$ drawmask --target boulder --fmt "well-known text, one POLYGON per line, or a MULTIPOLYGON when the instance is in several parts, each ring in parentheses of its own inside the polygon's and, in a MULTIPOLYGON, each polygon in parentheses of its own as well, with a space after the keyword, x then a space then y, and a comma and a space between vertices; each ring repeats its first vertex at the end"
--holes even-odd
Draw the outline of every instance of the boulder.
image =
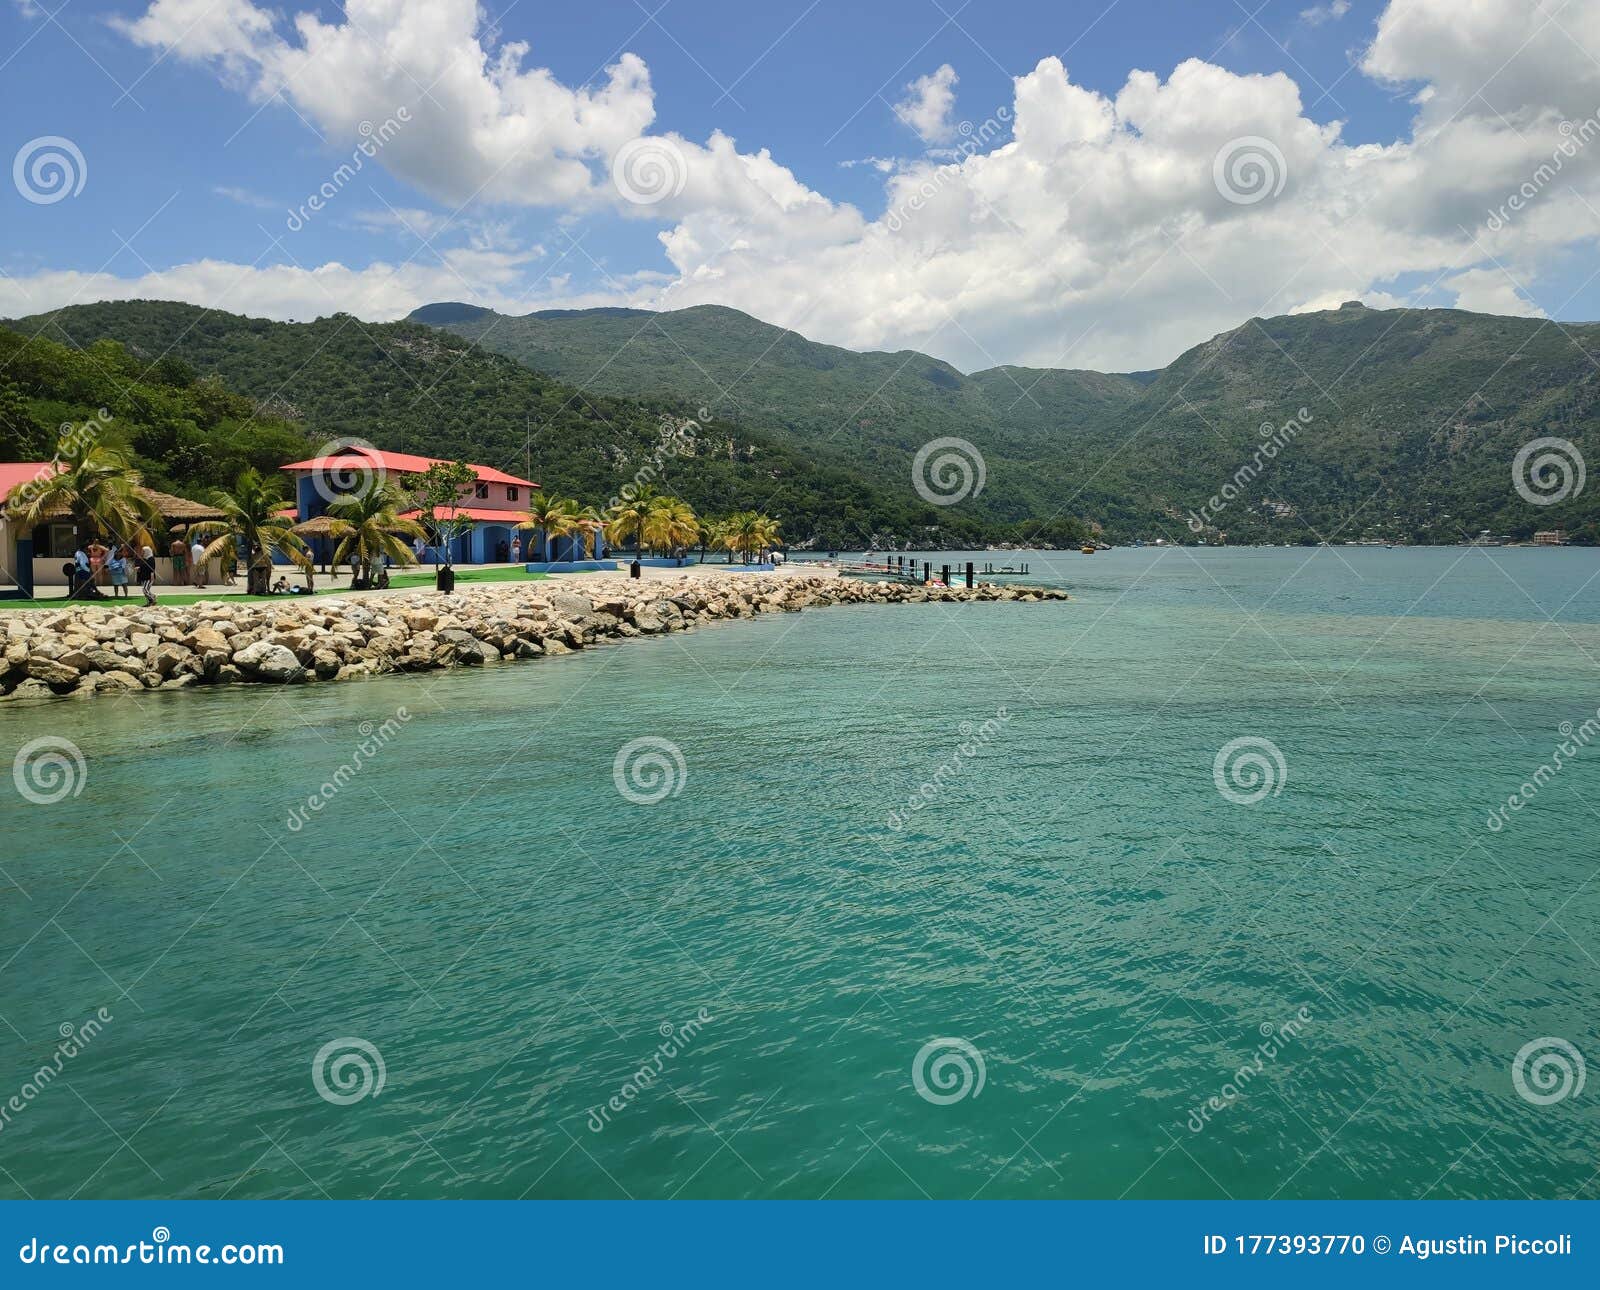
POLYGON ((41 656, 29 658, 27 666, 28 676, 32 679, 52 686, 73 684, 78 680, 79 674, 76 669, 59 661, 41 656))
POLYGON ((276 683, 285 683, 298 679, 304 670, 294 652, 282 644, 266 641, 258 641, 233 654, 233 663, 237 668, 261 681, 276 683))

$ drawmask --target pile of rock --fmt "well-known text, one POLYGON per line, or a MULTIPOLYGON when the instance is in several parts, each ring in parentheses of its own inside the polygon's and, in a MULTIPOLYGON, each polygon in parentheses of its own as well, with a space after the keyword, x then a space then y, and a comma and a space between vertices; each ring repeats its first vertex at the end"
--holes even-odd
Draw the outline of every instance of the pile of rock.
POLYGON ((241 682, 285 683, 348 678, 392 671, 419 671, 568 653, 601 640, 683 630, 700 623, 829 604, 1065 600, 1067 593, 1050 588, 981 586, 971 590, 800 576, 725 575, 660 581, 585 595, 555 582, 513 583, 461 589, 449 597, 431 591, 349 599, 333 597, 275 602, 214 600, 183 607, 132 608, 73 605, 54 611, 0 613, 0 697, 10 700, 241 682))

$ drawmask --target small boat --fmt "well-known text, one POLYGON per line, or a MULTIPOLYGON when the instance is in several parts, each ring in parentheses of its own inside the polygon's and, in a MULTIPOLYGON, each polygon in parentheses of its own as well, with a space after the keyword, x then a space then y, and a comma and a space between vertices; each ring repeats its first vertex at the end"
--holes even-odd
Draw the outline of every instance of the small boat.
POLYGON ((1084 544, 1080 549, 1082 554, 1091 555, 1095 554, 1097 549, 1094 545, 1084 544))

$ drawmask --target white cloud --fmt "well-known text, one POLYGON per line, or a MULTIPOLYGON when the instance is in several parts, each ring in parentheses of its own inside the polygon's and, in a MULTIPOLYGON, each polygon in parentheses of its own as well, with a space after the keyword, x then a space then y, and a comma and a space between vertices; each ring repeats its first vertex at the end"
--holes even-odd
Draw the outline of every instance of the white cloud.
POLYGON ((1414 129, 1388 144, 1346 144, 1337 125, 1314 121, 1289 75, 1242 75, 1192 59, 1165 76, 1137 69, 1113 95, 1075 84, 1060 61, 1049 57, 1015 81, 1009 133, 961 135, 951 164, 907 160, 884 176, 885 214, 873 218, 809 189, 766 151, 745 152, 719 131, 701 145, 673 134, 646 136, 675 170, 659 203, 625 203, 610 182, 608 158, 649 126, 655 114, 647 68, 623 54, 597 90, 568 90, 545 71, 525 69, 526 46, 488 47, 470 0, 349 0, 344 26, 299 16, 293 43, 249 0, 159 0, 129 29, 148 44, 170 39, 258 95, 280 91, 330 134, 410 104, 415 119, 380 152, 377 162, 438 199, 526 205, 589 213, 601 204, 658 224, 669 275, 646 270, 574 296, 564 279, 537 279, 526 251, 479 242, 446 254, 446 264, 255 270, 203 262, 134 280, 51 274, 0 280, 0 297, 166 295, 274 317, 346 309, 369 318, 391 318, 431 299, 465 299, 505 308, 617 303, 666 308, 721 302, 829 342, 864 348, 924 348, 969 369, 1003 362, 1146 369, 1247 318, 1347 300, 1392 301, 1396 278, 1436 285, 1465 306, 1524 312, 1536 307, 1496 266, 1532 283, 1575 246, 1596 247, 1600 170, 1600 90, 1600 4, 1517 0, 1391 0, 1361 65, 1366 73, 1415 94, 1414 129), (1265 196, 1218 188, 1251 175, 1213 166, 1220 152, 1247 137, 1264 166, 1265 196))
POLYGON ((212 188, 213 193, 237 204, 257 209, 281 209, 280 203, 242 187, 223 185, 217 185, 212 188))
POLYGON ((954 137, 955 128, 951 118, 955 96, 954 88, 959 78, 951 65, 944 64, 930 74, 919 77, 908 84, 906 97, 895 104, 893 109, 897 118, 916 132, 925 144, 947 143, 954 137))
POLYGON ((1459 309, 1505 315, 1531 317, 1544 317, 1545 312, 1526 299, 1513 279, 1504 271, 1497 269, 1476 269, 1442 280, 1441 286, 1455 293, 1455 307, 1459 309))
POLYGON ((1314 27, 1342 19, 1349 13, 1351 6, 1350 0, 1329 0, 1329 3, 1319 5, 1300 11, 1299 18, 1301 22, 1314 27))

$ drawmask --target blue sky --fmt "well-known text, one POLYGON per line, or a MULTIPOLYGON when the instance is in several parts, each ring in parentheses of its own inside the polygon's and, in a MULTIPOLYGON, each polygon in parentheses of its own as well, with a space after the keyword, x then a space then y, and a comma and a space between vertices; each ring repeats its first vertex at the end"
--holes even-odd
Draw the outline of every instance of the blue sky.
MULTIPOLYGON (((1186 203, 1150 212, 1151 228, 1178 242, 1165 255, 1208 299, 1189 311, 1183 285, 1135 278, 1138 252, 1088 235, 1060 271, 1058 295, 1084 290, 1082 317, 1092 317, 1095 268, 1141 283, 1118 296, 1131 318, 1072 352, 1077 315, 1045 310, 1057 331, 1041 346, 1003 324, 1007 301, 984 282, 1026 270, 1006 261, 1004 241, 966 245, 963 225, 929 231, 893 280, 866 287, 857 316, 830 299, 790 309, 796 289, 758 282, 830 283, 830 297, 848 296, 867 256, 844 253, 861 229, 778 228, 729 233, 741 200, 723 179, 700 185, 701 147, 719 130, 747 157, 764 151, 818 207, 846 208, 867 225, 895 206, 891 177, 928 173, 963 136, 926 139, 896 114, 914 80, 949 69, 955 97, 945 124, 1001 120, 985 151, 1011 142, 1019 86, 1051 54, 1063 63, 1063 83, 1112 103, 1139 69, 1165 83, 1185 60, 1201 60, 1254 94, 1262 77, 1286 76, 1300 96, 1294 129, 1338 126, 1302 167, 1280 111, 1244 103, 1226 133, 1279 140, 1294 178, 1315 168, 1323 192, 1302 191, 1331 231, 1348 194, 1323 181, 1367 147, 1398 150, 1417 137, 1423 79, 1386 80, 1363 66, 1389 3, 1284 1, 959 4, 959 0, 779 0, 767 5, 679 0, 551 6, 526 1, 482 8, 471 37, 492 63, 511 42, 526 42, 519 69, 545 69, 564 92, 596 91, 624 51, 648 68, 649 135, 683 139, 691 177, 684 199, 645 209, 593 199, 560 200, 506 186, 476 194, 428 168, 463 147, 442 122, 431 157, 416 135, 377 154, 316 215, 291 232, 285 221, 360 142, 336 104, 338 67, 313 62, 289 85, 255 53, 224 52, 182 0, 140 35, 150 4, 76 0, 0 0, 0 111, 7 157, 40 138, 67 138, 83 157, 82 191, 44 203, 3 190, 0 314, 129 292, 134 281, 237 311, 301 317, 345 307, 365 316, 392 317, 427 294, 522 308, 615 301, 667 307, 718 299, 842 344, 928 347, 973 368, 991 360, 1048 362, 1058 336, 1069 364, 1113 366, 1158 361, 1258 309, 1284 313, 1345 289, 1374 303, 1493 304, 1576 319, 1600 314, 1592 234, 1566 226, 1498 253, 1446 255, 1409 213, 1398 218, 1407 248, 1368 266, 1354 237, 1344 278, 1292 279, 1293 247, 1273 281, 1233 291, 1234 266, 1193 233, 1186 203), (408 280, 379 296, 340 285, 306 288, 306 274, 332 264, 349 275, 404 264, 408 280), (198 262, 235 268, 245 284, 227 292, 222 267, 201 282, 163 275, 198 262), (1162 312, 1161 338, 1140 344, 1136 305, 1162 312), (957 285, 926 268, 957 252, 963 260, 957 285), (932 294, 926 318, 897 318, 924 290, 932 294), (689 249, 670 258, 659 235, 676 227, 689 249), (1460 271, 1505 276, 1452 287, 1460 271)), ((302 42, 286 14, 310 14, 394 52, 386 103, 410 96, 415 113, 461 117, 460 104, 423 94, 426 55, 406 66, 419 36, 392 0, 364 0, 364 6, 291 4, 277 11, 268 37, 287 54, 302 42)), ((1538 123, 1572 116, 1567 104, 1539 104, 1503 76, 1487 93, 1521 150, 1500 167, 1512 179, 1561 140, 1538 123)), ((984 208, 1014 231, 1013 245, 1052 241, 1050 226, 1029 223, 1050 192, 1017 194, 1013 175, 1005 199, 984 208)), ((1394 40, 1387 66, 1431 72, 1423 28, 1394 40)), ((1568 44, 1587 45, 1587 29, 1562 6, 1555 22, 1568 44)), ((584 161, 604 181, 607 151, 620 135, 606 132, 584 161)), ((1034 171, 1067 174, 1082 149, 1050 154, 1034 171)), ((1424 24, 1440 15, 1432 0, 1393 0, 1424 24)), ((1089 179, 1059 191, 1060 210, 1082 203, 1089 179)), ((1193 145, 1196 174, 1209 170, 1214 140, 1193 145)), ((1093 221, 1066 218, 1054 241, 1070 241, 1093 221)), ((1494 28, 1459 60, 1493 56, 1494 28)), ((1014 311, 1038 316, 1041 300, 1020 291, 1014 311)), ((1199 115, 1207 95, 1198 88, 1176 111, 1199 115)), ((1135 148, 1142 130, 1129 124, 1120 147, 1135 148)), ((250 0, 226 0, 248 19, 250 0)))

